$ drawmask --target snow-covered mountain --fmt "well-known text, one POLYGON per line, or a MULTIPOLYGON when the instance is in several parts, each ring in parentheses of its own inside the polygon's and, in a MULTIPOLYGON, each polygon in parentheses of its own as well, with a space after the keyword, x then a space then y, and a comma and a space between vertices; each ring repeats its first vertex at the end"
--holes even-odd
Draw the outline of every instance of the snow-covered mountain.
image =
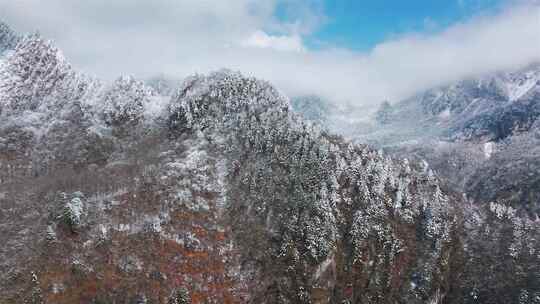
MULTIPOLYGON (((392 146, 405 144, 414 144, 420 141, 430 139, 441 139, 447 141, 457 141, 480 142, 499 141, 516 134, 529 131, 540 114, 539 96, 540 86, 540 64, 533 64, 525 68, 510 72, 501 72, 461 81, 456 83, 422 92, 410 98, 401 101, 383 104, 375 116, 384 116, 384 121, 379 121, 375 124, 349 124, 346 128, 355 131, 347 133, 347 137, 359 142, 365 142, 380 146, 392 146)), ((332 127, 335 122, 330 122, 329 127, 341 133, 341 130, 332 127)), ((352 112, 351 116, 362 115, 357 112, 352 112)), ((350 118, 340 119, 354 121, 350 118)))
MULTIPOLYGON (((380 107, 371 123, 353 118, 363 114, 359 111, 347 110, 336 116, 335 108, 326 103, 322 107, 315 103, 303 103, 319 109, 329 109, 326 115, 320 115, 327 118, 323 123, 327 128, 341 134, 358 143, 366 143, 402 157, 426 160, 451 188, 458 192, 463 192, 478 203, 487 204, 494 201, 503 201, 534 218, 540 211, 540 183, 537 177, 540 176, 540 153, 538 153, 540 125, 540 64, 533 64, 514 71, 500 72, 460 81, 456 83, 422 92, 403 101, 391 103, 385 102, 380 107)), ((301 113, 307 112, 302 108, 295 107, 301 113)))
MULTIPOLYGON (((417 161, 426 162, 449 190, 461 194, 470 205, 462 210, 469 221, 479 223, 485 220, 471 209, 487 207, 498 211, 498 203, 510 207, 511 213, 523 219, 527 218, 537 222, 540 211, 540 81, 540 64, 531 65, 514 71, 501 72, 461 81, 456 83, 422 92, 411 98, 398 102, 382 104, 370 123, 366 122, 361 111, 341 111, 337 116, 335 108, 327 104, 320 106, 315 102, 304 102, 304 107, 294 107, 302 116, 307 104, 318 109, 329 109, 324 126, 358 143, 367 143, 397 157, 407 157, 417 161)), ((485 234, 469 231, 469 237, 479 238, 475 245, 481 244, 482 250, 492 250, 500 231, 484 230, 485 234)), ((495 262, 491 257, 485 256, 478 261, 484 259, 495 262)), ((492 279, 492 284, 497 285, 498 279, 492 279)), ((532 238, 531 243, 537 243, 538 239, 532 238)), ((500 228, 506 226, 499 222, 500 228)))
POLYGON ((433 89, 392 106, 390 123, 379 126, 380 130, 362 135, 367 138, 380 143, 402 155, 406 153, 425 159, 458 191, 463 191, 476 200, 486 203, 493 201, 505 201, 520 210, 524 210, 533 217, 540 212, 540 185, 537 177, 540 176, 540 155, 538 149, 540 106, 540 65, 534 64, 516 71, 497 73, 463 81, 445 87, 433 89), (436 130, 427 134, 417 130, 436 130), (392 133, 394 137, 379 136, 392 133))
POLYGON ((540 85, 540 65, 534 65, 518 72, 504 73, 500 76, 504 85, 505 93, 509 101, 513 102, 519 99, 532 90, 536 86, 540 85))
POLYGON ((52 43, 37 35, 28 35, 9 48, 0 67, 0 243, 0 303, 447 303, 508 302, 540 298, 539 257, 539 222, 517 216, 514 209, 498 202, 483 206, 470 205, 458 194, 446 190, 426 163, 393 158, 367 146, 354 144, 305 121, 292 111, 290 100, 267 82, 226 70, 187 78, 173 90, 159 82, 149 85, 132 77, 120 77, 109 84, 75 71, 52 43))
POLYGON ((438 119, 438 123, 443 123, 448 125, 451 132, 449 135, 453 137, 460 137, 466 140, 487 140, 498 141, 518 132, 528 131, 534 122, 540 114, 539 96, 540 86, 540 65, 536 64, 520 70, 511 72, 503 72, 474 79, 467 80, 448 86, 431 90, 413 98, 409 102, 420 100, 422 107, 426 114, 431 115, 438 119))
POLYGON ((539 85, 540 77, 540 64, 534 64, 517 71, 507 72, 501 72, 476 78, 466 80, 447 86, 430 90, 423 94, 422 102, 425 108, 435 115, 447 111, 454 112, 460 115, 465 111, 471 112, 469 107, 473 106, 477 111, 486 109, 476 109, 476 103, 480 100, 489 100, 492 106, 499 105, 503 106, 517 101, 539 85))

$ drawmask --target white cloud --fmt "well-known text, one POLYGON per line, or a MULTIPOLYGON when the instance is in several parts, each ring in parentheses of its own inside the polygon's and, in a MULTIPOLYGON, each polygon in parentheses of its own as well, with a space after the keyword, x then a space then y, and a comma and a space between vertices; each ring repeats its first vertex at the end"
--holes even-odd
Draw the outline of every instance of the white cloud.
POLYGON ((306 50, 303 45, 302 38, 298 35, 293 35, 289 36, 283 35, 275 35, 273 36, 259 30, 250 35, 247 39, 241 41, 240 45, 246 47, 264 48, 268 48, 280 51, 287 51, 302 52, 306 50))
POLYGON ((374 104, 384 99, 394 100, 408 96, 420 90, 451 81, 500 69, 517 68, 534 61, 540 61, 540 7, 532 2, 507 7, 499 15, 479 16, 436 33, 425 34, 415 33, 394 38, 378 45, 370 52, 362 53, 344 49, 309 50, 301 41, 325 19, 322 11, 311 7, 300 0, 155 0, 151 1, 111 0, 0 0, 0 10, 3 18, 17 29, 28 32, 37 29, 55 41, 77 68, 110 79, 124 72, 144 77, 162 73, 181 77, 197 72, 206 72, 224 67, 234 69, 269 80, 290 94, 316 93, 340 101, 374 104), (278 20, 273 16, 278 4, 287 5, 292 11, 288 20, 278 20))

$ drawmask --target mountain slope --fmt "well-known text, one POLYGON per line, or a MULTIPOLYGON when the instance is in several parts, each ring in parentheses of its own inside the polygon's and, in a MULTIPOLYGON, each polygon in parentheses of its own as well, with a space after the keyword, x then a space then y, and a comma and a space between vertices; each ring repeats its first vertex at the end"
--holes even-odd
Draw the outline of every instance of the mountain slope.
POLYGON ((446 86, 426 91, 406 100, 382 106, 377 113, 378 120, 375 124, 347 127, 356 131, 348 136, 357 142, 367 143, 383 148, 388 152, 415 159, 426 160, 447 184, 456 191, 465 193, 476 202, 488 203, 493 201, 506 202, 518 210, 520 214, 526 213, 533 218, 540 208, 537 203, 540 194, 536 177, 540 175, 537 163, 540 156, 537 152, 538 123, 540 114, 540 65, 534 64, 516 71, 496 73, 462 81, 446 86))
POLYGON ((522 222, 503 206, 494 205, 470 222, 461 215, 462 200, 445 194, 434 174, 424 164, 390 158, 363 145, 355 145, 305 122, 292 112, 288 99, 266 82, 226 70, 187 78, 169 99, 132 77, 122 77, 108 84, 75 72, 55 47, 35 34, 24 38, 5 59, 0 71, 0 239, 4 245, 0 250, 0 303, 257 303, 474 303, 479 298, 492 301, 492 281, 497 282, 497 299, 517 300, 525 293, 539 296, 536 261, 539 246, 523 241, 537 236, 537 222, 522 222), (482 274, 484 246, 501 246, 500 257, 516 257, 499 277, 486 279, 482 274), (474 243, 484 230, 500 231, 503 241, 474 243))
MULTIPOLYGON (((354 115, 364 115, 359 111, 348 110, 336 116, 336 110, 327 104, 319 105, 321 99, 316 99, 312 102, 304 100, 303 104, 316 109, 309 109, 308 114, 326 109, 324 127, 343 134, 357 142, 368 143, 398 157, 404 157, 427 164, 441 180, 444 188, 462 195, 467 204, 460 207, 465 225, 464 242, 467 265, 462 281, 469 289, 470 294, 478 294, 476 300, 483 302, 516 302, 517 292, 513 299, 501 289, 511 290, 523 284, 516 282, 502 288, 501 282, 513 282, 524 273, 528 273, 529 280, 538 281, 539 276, 535 269, 538 264, 538 256, 532 255, 527 258, 517 259, 511 249, 516 241, 532 248, 538 246, 538 220, 540 187, 538 182, 539 170, 538 113, 536 109, 540 103, 537 93, 538 86, 539 65, 532 65, 524 69, 512 72, 503 72, 461 82, 421 93, 414 97, 394 104, 383 103, 375 116, 376 123, 367 123, 354 115), (509 277, 483 276, 483 272, 506 273, 509 277), (528 232, 524 234, 516 233, 525 227, 528 232), (516 240, 517 235, 527 237, 521 241, 516 240), (479 264, 489 270, 479 271, 479 264)), ((306 112, 303 106, 294 109, 308 119, 313 120, 306 112)), ((466 302, 471 298, 464 296, 459 300, 466 302)))

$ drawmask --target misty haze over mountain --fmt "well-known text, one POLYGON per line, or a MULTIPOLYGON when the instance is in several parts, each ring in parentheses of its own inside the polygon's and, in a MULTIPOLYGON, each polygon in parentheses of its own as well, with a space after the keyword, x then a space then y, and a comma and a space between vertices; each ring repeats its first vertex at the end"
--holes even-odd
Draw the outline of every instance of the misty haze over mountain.
MULTIPOLYGON (((361 50, 330 44, 312 45, 318 30, 328 24, 337 23, 336 16, 326 16, 323 1, 274 0, 257 1, 247 0, 234 0, 225 2, 205 1, 177 1, 161 0, 141 3, 127 0, 109 1, 73 1, 68 4, 62 0, 41 1, 35 0, 14 1, 2 0, 0 4, 3 19, 18 31, 31 32, 38 30, 60 47, 75 67, 87 73, 108 79, 127 73, 143 78, 164 74, 180 78, 196 73, 205 73, 222 68, 228 68, 268 80, 290 95, 318 94, 334 102, 362 105, 378 104, 384 100, 397 100, 409 97, 416 92, 471 76, 507 69, 518 68, 540 59, 538 7, 533 1, 508 1, 491 10, 474 10, 461 20, 448 24, 426 17, 420 30, 411 29, 389 34, 381 41, 361 50), (286 10, 286 16, 275 16, 281 10, 286 10)), ((381 19, 385 10, 381 7, 381 19)))

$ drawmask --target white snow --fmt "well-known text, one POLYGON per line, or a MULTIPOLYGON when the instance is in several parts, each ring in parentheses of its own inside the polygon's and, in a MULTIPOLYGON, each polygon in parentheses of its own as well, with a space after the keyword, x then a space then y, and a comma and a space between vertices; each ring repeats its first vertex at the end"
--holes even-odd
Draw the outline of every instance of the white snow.
POLYGON ((83 215, 83 204, 82 200, 78 197, 73 197, 70 201, 66 203, 65 210, 66 215, 67 215, 72 223, 76 225, 80 224, 82 215, 83 215))
POLYGON ((537 85, 540 80, 540 71, 529 71, 523 76, 525 79, 522 78, 516 79, 506 83, 506 88, 508 96, 510 101, 514 101, 520 98, 532 89, 536 85, 537 85))
POLYGON ((162 115, 166 108, 170 100, 169 97, 162 96, 158 95, 159 96, 152 96, 148 99, 144 105, 144 117, 149 119, 153 119, 157 118, 161 115, 162 115))
POLYGON ((509 84, 508 87, 508 93, 510 101, 514 101, 518 99, 524 95, 536 85, 537 81, 536 79, 528 79, 525 84, 519 85, 515 85, 509 84))
POLYGON ((227 181, 226 180, 228 173, 228 167, 227 160, 223 159, 219 159, 216 164, 217 178, 217 190, 219 191, 220 195, 217 201, 217 205, 219 214, 223 211, 227 203, 227 198, 225 194, 226 190, 226 185, 227 181))
POLYGON ((495 143, 491 142, 486 142, 483 147, 483 150, 485 158, 487 159, 491 158, 492 155, 494 151, 495 145, 495 143))
POLYGON ((145 216, 145 221, 144 219, 145 224, 144 224, 148 232, 159 233, 161 233, 163 228, 162 229, 161 220, 159 216, 145 216))
POLYGON ((516 210, 509 206, 494 202, 491 202, 489 205, 490 211, 494 213, 499 219, 506 218, 511 218, 515 216, 516 212, 516 210))
POLYGON ((438 115, 440 119, 446 120, 446 119, 450 118, 451 114, 450 110, 451 109, 447 108, 438 115))

